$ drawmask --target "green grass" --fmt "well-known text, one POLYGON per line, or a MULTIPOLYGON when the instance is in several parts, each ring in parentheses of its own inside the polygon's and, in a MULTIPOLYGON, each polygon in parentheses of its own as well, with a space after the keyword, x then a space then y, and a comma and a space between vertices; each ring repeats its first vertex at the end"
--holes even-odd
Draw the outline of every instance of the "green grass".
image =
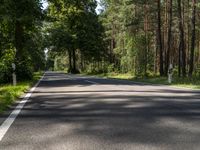
POLYGON ((200 89, 200 78, 191 78, 193 79, 187 78, 181 78, 175 77, 174 76, 173 81, 170 85, 168 82, 167 77, 150 77, 152 78, 140 79, 135 79, 136 81, 141 82, 149 83, 154 84, 158 84, 169 85, 175 87, 191 88, 192 89, 200 89))
POLYGON ((200 77, 187 78, 183 78, 173 77, 173 81, 172 84, 169 84, 167 78, 168 77, 162 77, 156 76, 145 78, 138 78, 133 75, 129 74, 125 74, 111 73, 108 73, 104 74, 98 74, 95 76, 107 78, 122 79, 130 80, 132 81, 145 83, 154 84, 169 85, 175 87, 180 87, 194 89, 200 89, 200 77))
POLYGON ((9 106, 18 98, 22 95, 32 86, 36 83, 36 81, 40 79, 42 74, 44 73, 40 72, 36 72, 38 73, 34 73, 34 75, 33 80, 20 82, 16 85, 18 86, 13 86, 9 84, 6 84, 0 85, 0 113, 1 113, 9 106))

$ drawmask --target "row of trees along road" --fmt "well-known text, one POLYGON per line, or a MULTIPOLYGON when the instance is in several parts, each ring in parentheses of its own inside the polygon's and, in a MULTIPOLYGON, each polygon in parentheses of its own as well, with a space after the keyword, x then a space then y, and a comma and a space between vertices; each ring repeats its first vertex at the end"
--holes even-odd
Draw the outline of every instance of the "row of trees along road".
MULTIPOLYGON (((46 31, 49 41, 48 45, 49 49, 49 56, 50 62, 53 57, 55 61, 55 56, 59 54, 63 55, 67 54, 69 62, 69 67, 68 71, 73 73, 77 73, 81 70, 82 71, 86 70, 91 63, 92 62, 102 62, 105 57, 106 51, 105 43, 103 39, 104 36, 103 27, 99 21, 95 9, 97 5, 96 1, 92 0, 78 0, 74 1, 68 0, 49 0, 48 15, 48 21, 46 31)), ((50 65, 54 64, 56 63, 50 63, 50 65)))
POLYGON ((150 73, 155 73, 159 72, 161 76, 166 75, 170 64, 173 64, 176 73, 180 76, 192 76, 192 74, 197 73, 200 66, 200 37, 199 2, 195 0, 102 0, 101 2, 104 9, 100 16, 106 31, 106 39, 109 43, 109 47, 108 49, 110 57, 110 63, 114 65, 113 69, 124 73, 129 72, 133 72, 139 75, 147 75, 150 73))
POLYGON ((42 40, 44 36, 41 31, 42 26, 42 22, 44 19, 44 13, 42 9, 42 3, 38 0, 1 0, 0 3, 0 83, 5 82, 10 82, 12 79, 12 63, 16 63, 16 71, 18 80, 31 79, 33 71, 37 71, 43 69, 45 65, 44 46, 42 40))
POLYGON ((14 61, 17 66, 17 73, 18 79, 32 78, 32 72, 45 68, 45 58, 44 49, 48 48, 48 55, 47 68, 59 63, 63 63, 64 57, 67 62, 69 72, 76 73, 80 71, 95 72, 106 72, 133 73, 138 76, 145 76, 160 73, 161 76, 166 75, 170 64, 173 64, 175 72, 180 76, 191 76, 198 73, 198 69, 200 65, 200 37, 199 2, 195 0, 101 0, 102 11, 98 16, 95 10, 97 5, 96 0, 48 0, 48 6, 47 10, 42 10, 42 5, 41 0, 0 0, 0 82, 8 82, 11 78, 12 69, 11 65, 14 61))

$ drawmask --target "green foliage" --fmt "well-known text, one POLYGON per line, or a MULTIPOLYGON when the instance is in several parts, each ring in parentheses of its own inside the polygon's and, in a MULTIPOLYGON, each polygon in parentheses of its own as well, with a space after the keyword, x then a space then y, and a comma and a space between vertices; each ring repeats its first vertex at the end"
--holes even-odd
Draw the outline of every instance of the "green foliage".
POLYGON ((31 79, 33 71, 42 70, 45 66, 44 43, 43 45, 44 38, 42 34, 41 25, 42 27, 42 21, 44 17, 44 14, 41 8, 40 0, 21 0, 17 1, 13 0, 2 0, 0 6, 0 83, 11 82, 11 78, 12 72, 11 63, 15 63, 17 67, 16 68, 17 78, 20 80, 31 79))
POLYGON ((82 70, 86 69, 85 67, 87 62, 93 63, 93 61, 101 61, 105 54, 105 49, 103 37, 104 31, 103 33, 103 28, 101 24, 98 19, 98 17, 95 11, 96 5, 96 1, 91 0, 79 1, 68 1, 61 0, 57 1, 50 1, 49 6, 48 15, 51 21, 50 24, 49 29, 47 29, 47 34, 49 34, 49 50, 56 52, 68 52, 69 63, 69 70, 75 72, 80 72, 77 70, 82 70))
POLYGON ((114 64, 110 64, 109 66, 108 64, 107 71, 108 72, 114 72, 115 70, 114 64))
POLYGON ((12 68, 11 66, 13 65, 11 65, 14 61, 15 51, 13 49, 10 49, 6 50, 3 52, 1 57, 0 58, 0 83, 5 83, 11 81, 12 72, 12 68))
POLYGON ((33 74, 35 75, 34 76, 32 80, 24 81, 17 84, 17 86, 15 86, 3 84, 0 85, 0 114, 3 111, 9 106, 18 98, 25 92, 27 91, 29 87, 33 85, 37 80, 41 78, 42 72, 38 72, 33 74))
POLYGON ((55 57, 55 52, 49 51, 48 50, 48 55, 46 65, 46 69, 52 71, 54 70, 54 66, 55 62, 54 64, 55 59, 56 55, 55 57))
POLYGON ((64 56, 62 52, 61 54, 57 55, 54 60, 54 69, 52 70, 59 71, 67 71, 68 67, 67 59, 68 59, 65 54, 64 56))
POLYGON ((19 97, 28 87, 28 84, 24 84, 26 83, 15 86, 17 87, 9 86, 5 86, 1 87, 0 92, 0 112, 1 112, 8 106, 13 103, 15 99, 19 97))
POLYGON ((33 76, 33 66, 31 64, 30 60, 23 60, 25 61, 21 61, 16 64, 16 68, 17 80, 20 81, 27 80, 31 80, 33 76))
POLYGON ((134 47, 136 51, 137 63, 136 68, 137 72, 136 70, 136 75, 141 76, 145 76, 146 73, 145 70, 147 58, 148 57, 144 56, 148 54, 144 51, 146 51, 146 37, 143 35, 139 35, 141 36, 136 37, 135 47, 134 47))

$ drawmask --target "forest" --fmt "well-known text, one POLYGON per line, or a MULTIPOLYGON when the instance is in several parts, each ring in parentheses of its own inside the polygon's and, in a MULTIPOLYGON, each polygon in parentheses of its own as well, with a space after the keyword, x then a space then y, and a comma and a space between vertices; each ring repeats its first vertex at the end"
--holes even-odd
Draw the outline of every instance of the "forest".
POLYGON ((153 74, 155 75, 159 73, 160 76, 167 76, 170 64, 174 67, 174 74, 180 77, 190 77, 193 75, 198 75, 200 59, 199 26, 199 3, 194 0, 145 0, 123 0, 119 1, 115 0, 108 0, 103 2, 105 10, 100 16, 105 29, 106 37, 109 43, 109 55, 110 61, 117 70, 121 72, 132 72, 137 75, 147 76, 153 74))
POLYGON ((33 73, 46 70, 59 71, 66 71, 70 73, 78 73, 99 74, 112 72, 122 74, 130 74, 135 77, 139 77, 168 76, 169 66, 173 66, 173 75, 182 78, 195 78, 200 76, 200 13, 199 9, 200 3, 195 0, 103 0, 99 1, 91 0, 49 0, 44 3, 48 3, 48 7, 44 9, 43 6, 44 1, 38 0, 0 0, 0 83, 12 83, 12 63, 16 63, 16 68, 17 80, 21 81, 33 78, 33 73), (97 5, 101 6, 100 10, 96 10, 97 5))

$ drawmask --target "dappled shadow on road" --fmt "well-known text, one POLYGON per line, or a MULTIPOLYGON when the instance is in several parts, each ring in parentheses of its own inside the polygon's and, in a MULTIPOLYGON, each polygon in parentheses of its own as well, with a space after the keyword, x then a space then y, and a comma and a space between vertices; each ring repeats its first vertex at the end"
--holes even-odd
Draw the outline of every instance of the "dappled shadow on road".
MULTIPOLYGON (((170 90, 164 89, 166 90, 161 89, 159 90, 148 90, 150 91, 146 90, 92 90, 88 91, 90 90, 86 91, 88 90, 82 91, 42 91, 38 90, 33 92, 34 93, 41 93, 39 94, 44 93, 63 93, 63 94, 67 93, 65 94, 70 93, 109 93, 116 92, 131 93, 174 93, 183 94, 181 93, 186 94, 196 94, 198 96, 199 96, 198 93, 200 92, 193 91, 189 91, 177 90, 173 89, 175 90, 170 90)), ((193 99, 194 97, 195 95, 193 95, 193 99)))
MULTIPOLYGON (((97 84, 98 85, 103 85, 120 86, 137 86, 142 88, 147 86, 151 86, 153 88, 160 87, 160 85, 155 85, 147 84, 136 82, 125 80, 108 79, 98 78, 92 78, 88 76, 78 76, 62 73, 54 74, 56 73, 50 73, 46 74, 43 80, 40 84, 39 87, 42 87, 47 89, 50 88, 54 87, 55 88, 60 87, 58 88, 65 87, 88 87, 95 84, 86 81, 88 81, 88 80, 93 82, 97 84)), ((174 93, 190 93, 199 94, 200 92, 200 90, 193 91, 191 90, 185 90, 176 88, 170 89, 167 85, 164 89, 160 89, 159 92, 163 92, 163 93, 167 92, 174 93)), ((135 92, 132 90, 123 90, 121 91, 128 92, 135 92)), ((149 92, 157 92, 157 90, 149 90, 149 92)), ((148 92, 148 90, 142 90, 141 92, 148 92)), ((107 90, 104 90, 104 92, 107 92, 107 90)), ((92 92, 94 91, 90 91, 88 92, 92 92)), ((140 91, 136 90, 137 91, 139 92, 140 91)), ((38 91, 41 92, 43 91, 38 91)))
MULTIPOLYGON (((24 109, 24 113, 20 115, 20 119, 36 118, 39 120, 47 120, 53 125, 62 123, 66 124, 73 124, 73 128, 72 132, 77 136, 89 136, 92 138, 97 138, 103 140, 109 141, 112 143, 127 143, 131 144, 135 143, 140 144, 163 145, 173 146, 181 144, 186 146, 188 143, 197 144, 200 137, 199 125, 200 125, 200 98, 199 94, 190 93, 192 95, 183 97, 179 96, 146 95, 128 95, 118 94, 118 91, 106 94, 96 92, 96 93, 84 94, 78 92, 79 94, 73 93, 69 95, 67 94, 41 95, 43 93, 36 93, 24 109)), ((64 131, 62 137, 67 136, 67 130, 65 135, 64 131)))
MULTIPOLYGON (((137 89, 125 88, 127 86, 136 84, 132 83, 121 81, 115 82, 110 80, 106 81, 99 79, 98 87, 104 89, 97 89, 92 84, 84 82, 82 78, 77 78, 74 80, 69 78, 64 80, 54 75, 48 76, 39 86, 23 109, 18 119, 24 122, 25 125, 34 124, 34 128, 30 129, 36 134, 35 137, 39 142, 35 143, 35 147, 47 142, 50 146, 57 143, 64 144, 68 144, 69 141, 74 141, 71 143, 78 143, 85 140, 81 145, 81 148, 72 147, 71 150, 78 149, 84 149, 85 143, 90 143, 90 149, 86 148, 87 150, 99 148, 91 148, 93 143, 98 144, 103 149, 122 149, 126 150, 133 149, 146 149, 143 146, 154 149, 179 149, 183 150, 194 149, 198 149, 200 136, 200 93, 196 91, 162 88, 157 88, 153 86, 143 89, 137 89), (121 85, 121 88, 116 89, 113 85, 121 85), (50 138, 40 138, 40 134, 50 138), (50 88, 58 88, 55 92, 50 88), (110 85, 114 88, 107 87, 104 85, 110 85), (79 90, 83 86, 88 88, 79 90), (65 85, 68 89, 62 89, 65 85), (71 90, 74 85, 76 89, 71 90), (51 78, 59 78, 54 80, 51 78)), ((19 123, 17 128, 23 130, 24 125, 19 123)), ((24 143, 28 142, 28 139, 23 139, 24 143)), ((15 144, 20 143, 20 138, 15 144)), ((143 87, 145 85, 139 85, 135 85, 143 87)))

